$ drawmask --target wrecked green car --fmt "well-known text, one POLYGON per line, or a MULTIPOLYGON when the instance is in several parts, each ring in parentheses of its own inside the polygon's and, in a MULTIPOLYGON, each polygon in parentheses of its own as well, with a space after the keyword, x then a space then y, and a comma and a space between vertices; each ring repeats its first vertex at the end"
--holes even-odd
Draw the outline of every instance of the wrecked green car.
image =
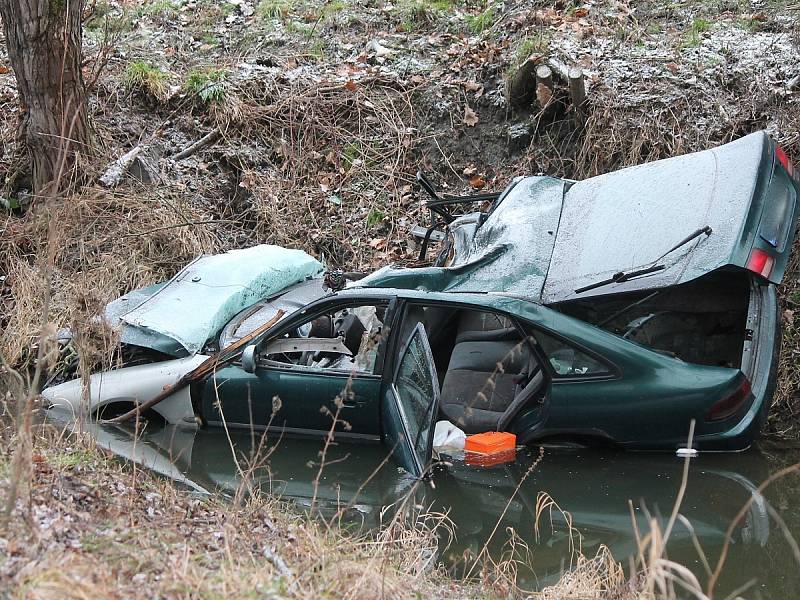
POLYGON ((89 407, 82 407, 80 381, 71 381, 44 390, 51 404, 108 418, 150 399, 220 350, 247 339, 237 357, 151 408, 151 416, 186 425, 268 428, 288 433, 321 435, 333 429, 338 436, 385 442, 405 469, 420 475, 430 460, 435 421, 448 420, 468 433, 497 430, 515 433, 519 443, 565 440, 643 450, 673 450, 686 445, 691 420, 696 422, 693 446, 700 450, 741 450, 751 445, 766 417, 775 385, 780 332, 775 285, 781 281, 791 250, 797 219, 798 182, 786 154, 763 131, 714 149, 625 169, 579 182, 541 176, 518 178, 485 210, 452 217, 440 207, 464 200, 431 201, 441 219, 428 230, 445 229, 443 247, 433 266, 420 268, 385 267, 340 289, 323 276, 321 265, 302 252, 266 246, 198 259, 167 284, 133 292, 109 305, 106 317, 121 328, 123 344, 145 351, 145 363, 92 375, 89 407), (283 318, 251 340, 247 337, 277 315, 283 318))

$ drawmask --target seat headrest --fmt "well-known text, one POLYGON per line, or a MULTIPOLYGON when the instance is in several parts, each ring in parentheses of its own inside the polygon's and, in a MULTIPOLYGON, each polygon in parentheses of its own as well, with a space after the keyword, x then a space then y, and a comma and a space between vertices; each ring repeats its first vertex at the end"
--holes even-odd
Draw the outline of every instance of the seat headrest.
POLYGON ((476 342, 483 341, 487 342, 496 341, 516 341, 520 339, 519 331, 514 327, 506 327, 506 328, 484 331, 485 330, 463 331, 459 333, 456 340, 456 344, 463 342, 476 342))

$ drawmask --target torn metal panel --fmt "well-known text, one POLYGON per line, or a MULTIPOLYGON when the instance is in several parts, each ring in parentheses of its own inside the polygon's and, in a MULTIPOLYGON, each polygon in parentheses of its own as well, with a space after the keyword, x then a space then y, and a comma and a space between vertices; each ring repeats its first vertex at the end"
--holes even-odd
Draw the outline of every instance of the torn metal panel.
POLYGON ((358 282, 358 286, 412 288, 418 287, 432 291, 503 291, 531 298, 539 298, 544 283, 557 230, 566 181, 549 177, 529 177, 519 181, 481 224, 480 213, 471 213, 453 221, 449 228, 453 241, 454 258, 449 266, 418 268, 384 268, 358 282))

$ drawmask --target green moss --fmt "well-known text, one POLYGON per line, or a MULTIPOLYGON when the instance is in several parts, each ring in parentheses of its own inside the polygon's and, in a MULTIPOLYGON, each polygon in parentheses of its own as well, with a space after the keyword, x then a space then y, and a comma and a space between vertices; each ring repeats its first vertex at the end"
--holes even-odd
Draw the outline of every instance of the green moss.
POLYGON ((402 21, 402 26, 405 31, 415 31, 426 25, 430 25, 436 22, 443 16, 454 8, 458 3, 454 0, 401 0, 398 4, 399 13, 402 21))
POLYGON ((88 34, 97 39, 102 38, 106 31, 113 33, 128 31, 132 30, 132 21, 130 11, 113 6, 104 0, 95 4, 91 12, 84 22, 84 29, 88 34))
POLYGON ((480 34, 487 30, 494 24, 496 16, 494 6, 490 4, 486 9, 477 15, 468 15, 466 18, 467 24, 470 30, 475 34, 480 34))
POLYGON ((348 9, 350 4, 343 0, 332 0, 326 3, 325 3, 321 10, 319 15, 322 20, 327 20, 348 9))
POLYGON ((348 2, 341 0, 332 0, 326 4, 323 8, 323 14, 328 15, 347 9, 349 6, 348 2))
POLYGON ((523 38, 518 44, 515 50, 514 59, 517 64, 520 64, 533 55, 543 55, 549 53, 549 37, 543 32, 536 36, 523 38))
POLYGON ((308 49, 309 54, 317 59, 321 59, 324 55, 325 43, 323 39, 318 39, 311 43, 308 49))
POLYGON ((344 163, 349 167, 353 165, 355 161, 359 159, 361 153, 360 148, 356 143, 350 143, 345 146, 343 154, 344 163))
POLYGON ((708 19, 698 18, 693 20, 688 30, 685 32, 683 40, 682 47, 699 47, 701 40, 701 34, 709 30, 711 26, 711 23, 708 19))
POLYGON ((762 26, 762 21, 758 19, 753 18, 749 16, 747 17, 741 16, 743 17, 737 17, 734 21, 734 26, 738 27, 738 28, 753 32, 760 30, 762 26))
POLYGON ((145 3, 136 10, 136 15, 140 17, 149 16, 147 17, 170 18, 177 17, 181 4, 180 0, 155 0, 150 2, 145 3))
POLYGON ((88 449, 79 447, 67 452, 61 452, 50 457, 50 461, 53 468, 61 470, 66 469, 74 469, 79 467, 86 468, 98 468, 107 462, 101 454, 88 449))
POLYGON ((378 209, 373 208, 369 212, 366 219, 366 226, 371 229, 374 228, 380 224, 386 216, 384 212, 378 209))
POLYGON ((203 33, 198 39, 204 44, 215 46, 219 45, 219 40, 214 34, 210 33, 203 33))
POLYGON ((314 31, 314 26, 299 21, 293 20, 289 20, 285 22, 284 26, 287 33, 297 34, 301 34, 307 37, 311 36, 314 31))
POLYGON ((257 4, 256 13, 260 19, 269 20, 276 20, 285 21, 295 6, 294 0, 262 0, 257 4))

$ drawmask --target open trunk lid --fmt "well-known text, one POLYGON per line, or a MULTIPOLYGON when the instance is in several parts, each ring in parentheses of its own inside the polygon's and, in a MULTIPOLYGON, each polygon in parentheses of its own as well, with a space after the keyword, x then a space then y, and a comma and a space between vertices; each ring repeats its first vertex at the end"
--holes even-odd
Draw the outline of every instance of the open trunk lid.
POLYGON ((752 257, 757 250, 764 252, 772 267, 760 274, 774 283, 780 283, 791 248, 797 214, 797 184, 776 159, 775 146, 765 132, 758 132, 717 148, 628 168, 575 183, 566 193, 551 260, 541 298, 547 304, 597 295, 670 286, 690 281, 718 268, 732 266, 753 269, 752 257), (611 278, 617 273, 641 270, 657 265, 664 267, 642 276, 577 293, 582 288, 611 278), (699 235, 673 251, 667 252, 688 236, 708 226, 712 233, 699 235))

